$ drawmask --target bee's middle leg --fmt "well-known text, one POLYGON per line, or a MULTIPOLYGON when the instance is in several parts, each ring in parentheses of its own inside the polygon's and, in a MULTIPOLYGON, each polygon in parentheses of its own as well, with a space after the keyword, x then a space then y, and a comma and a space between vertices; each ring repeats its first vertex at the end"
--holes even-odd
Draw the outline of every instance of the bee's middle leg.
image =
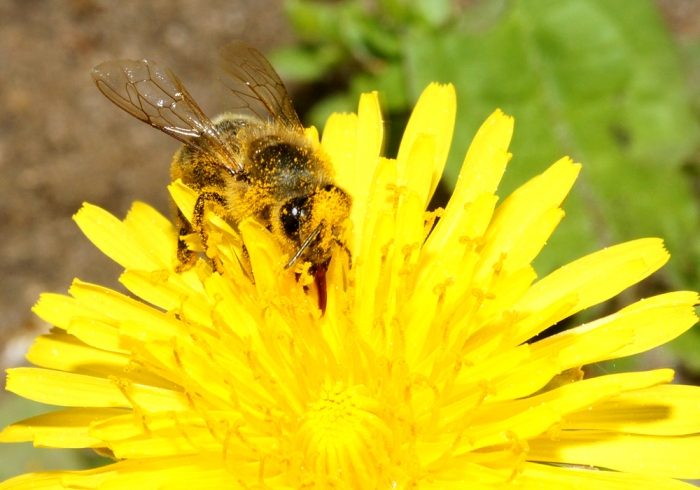
POLYGON ((342 241, 337 238, 334 238, 333 240, 339 248, 340 248, 345 252, 347 256, 348 264, 349 269, 352 269, 353 263, 353 257, 351 252, 347 245, 342 241))
POLYGON ((175 206, 177 210, 177 220, 179 228, 177 247, 177 259, 178 263, 175 268, 176 272, 183 272, 190 269, 195 264, 198 255, 193 251, 187 248, 187 245, 183 239, 186 236, 193 232, 192 226, 182 213, 180 209, 175 206))

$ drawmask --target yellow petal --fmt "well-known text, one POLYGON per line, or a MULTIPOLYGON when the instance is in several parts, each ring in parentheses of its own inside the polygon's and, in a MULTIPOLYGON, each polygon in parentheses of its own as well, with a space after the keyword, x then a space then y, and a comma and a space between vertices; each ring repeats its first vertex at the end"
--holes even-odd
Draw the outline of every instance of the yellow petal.
POLYGON ((481 253, 483 258, 481 273, 477 272, 477 277, 490 274, 493 266, 500 258, 502 254, 507 254, 502 268, 507 271, 517 269, 530 263, 541 249, 561 217, 558 208, 565 198, 573 184, 580 170, 580 165, 575 165, 569 158, 562 158, 542 174, 532 179, 509 196, 496 210, 484 238, 485 245, 481 253))
MULTIPOLYGON (((543 387, 559 372, 556 362, 548 359, 542 359, 535 362, 524 362, 508 372, 503 374, 494 374, 493 379, 477 379, 472 383, 464 383, 460 386, 456 385, 451 396, 453 403, 449 404, 443 401, 445 405, 440 414, 440 423, 445 427, 453 426, 463 420, 468 415, 473 417, 474 407, 483 396, 490 404, 530 395, 543 387)), ((504 362, 505 367, 511 365, 504 362)), ((487 370, 486 375, 490 374, 487 370)))
POLYGON ((334 168, 337 183, 352 195, 359 191, 359 187, 356 183, 355 175, 358 146, 357 146, 358 118, 357 114, 335 113, 328 118, 323 132, 322 143, 322 148, 330 158, 334 168))
POLYGON ((0 484, 0 490, 27 490, 31 489, 52 490, 65 490, 65 488, 99 488, 103 490, 111 490, 127 488, 138 488, 142 490, 155 490, 165 488, 189 489, 193 488, 204 489, 217 489, 224 488, 231 483, 231 471, 241 478, 250 479, 258 474, 259 463, 247 463, 231 462, 225 468, 219 453, 217 458, 212 454, 205 453, 201 455, 175 458, 151 458, 140 460, 123 461, 104 467, 76 472, 56 471, 29 474, 14 478, 0 484))
MULTIPOLYGON (((90 435, 107 442, 126 439, 142 435, 148 432, 191 426, 204 427, 207 421, 199 414, 192 412, 165 412, 148 414, 144 419, 131 412, 126 414, 122 411, 116 416, 92 424, 90 428, 90 435)), ((243 422, 243 418, 239 413, 228 411, 213 411, 208 413, 211 418, 234 426, 243 422)))
POLYGON ((313 144, 318 146, 320 143, 319 138, 319 134, 317 129, 314 125, 304 129, 305 136, 313 143, 311 144, 313 144))
POLYGON ((532 394, 547 384, 555 375, 559 373, 560 368, 554 359, 537 359, 523 364, 510 373, 491 380, 492 386, 492 392, 489 396, 489 401, 494 402, 501 400, 518 398, 532 394))
POLYGON ((358 265, 358 292, 357 296, 358 320, 358 325, 362 333, 371 339, 371 333, 374 329, 375 317, 380 312, 375 312, 375 304, 383 306, 376 295, 387 291, 381 288, 380 282, 386 274, 386 264, 388 260, 389 248, 393 245, 395 233, 395 223, 392 217, 386 212, 378 215, 374 230, 369 234, 373 239, 367 242, 368 249, 362 256, 363 261, 361 266, 358 265))
POLYGON ((424 231, 423 212, 424 206, 419 195, 414 191, 409 191, 401 200, 396 217, 395 239, 393 248, 393 256, 390 263, 391 268, 389 272, 394 279, 388 292, 388 297, 395 297, 395 304, 388 310, 387 315, 393 315, 394 307, 403 308, 407 303, 411 294, 412 284, 410 280, 412 271, 417 258, 424 231))
POLYGON ((521 311, 536 311, 564 296, 574 293, 579 299, 576 307, 568 312, 567 316, 609 299, 625 289, 647 277, 661 267, 669 258, 668 252, 664 249, 662 239, 648 238, 633 241, 607 248, 587 256, 562 267, 536 283, 518 303, 515 308, 521 311))
POLYGON ((221 451, 221 444, 214 439, 207 429, 198 428, 196 429, 190 428, 185 436, 176 429, 166 432, 155 433, 151 432, 133 438, 111 442, 109 446, 118 459, 137 459, 171 456, 195 455, 204 452, 221 451))
POLYGON ((94 318, 103 321, 109 321, 109 317, 100 313, 87 305, 81 304, 75 299, 68 296, 49 293, 42 293, 38 302, 32 309, 33 312, 50 324, 65 330, 74 318, 81 317, 94 318))
POLYGON ((170 259, 166 259, 168 263, 164 263, 162 257, 170 257, 156 254, 148 248, 148 243, 142 242, 134 232, 122 222, 107 212, 95 206, 86 203, 73 218, 86 236, 106 255, 125 268, 140 270, 155 270, 171 266, 170 259))
POLYGON ((443 85, 432 83, 422 92, 405 129, 397 157, 400 184, 411 179, 410 186, 421 186, 415 189, 424 200, 422 208, 426 207, 441 177, 447 158, 452 139, 456 112, 456 96, 454 86, 450 84, 443 85), (410 154, 416 152, 415 145, 419 139, 430 140, 432 149, 427 155, 422 149, 421 156, 428 158, 422 162, 430 173, 423 175, 416 167, 418 162, 410 163, 410 154), (414 180, 420 174, 421 180, 414 180))
POLYGON ((71 320, 67 332, 86 344, 110 352, 115 352, 128 353, 129 351, 122 345, 121 336, 115 322, 110 323, 104 322, 90 318, 76 317, 71 320))
POLYGON ((127 271, 118 279, 129 291, 154 305, 167 311, 179 311, 188 321, 207 326, 211 324, 211 304, 200 283, 199 288, 195 289, 180 275, 163 270, 154 272, 136 271, 127 271))
POLYGON ((0 483, 0 490, 65 490, 62 480, 62 476, 71 474, 71 472, 65 471, 50 471, 52 472, 34 473, 29 473, 15 477, 0 483))
POLYGON ((626 322, 634 326, 635 336, 633 343, 623 348, 606 359, 618 358, 635 354, 646 351, 670 341, 690 329, 698 320, 695 310, 699 300, 697 292, 677 291, 643 299, 623 309, 612 317, 626 315, 626 322))
POLYGON ((230 374, 225 372, 212 362, 198 347, 186 339, 180 339, 175 347, 168 344, 153 343, 148 346, 148 354, 144 353, 144 357, 152 356, 159 363, 170 373, 176 372, 181 365, 187 365, 186 375, 189 389, 197 391, 198 396, 220 409, 233 409, 233 404, 231 400, 231 389, 225 377, 230 374))
POLYGON ((357 115, 333 115, 329 120, 323 134, 323 147, 330 156, 336 171, 338 184, 350 193, 353 200, 350 218, 354 225, 349 245, 352 252, 357 255, 365 229, 364 225, 371 182, 378 164, 383 142, 383 122, 377 92, 361 96, 357 115))
POLYGON ((599 466, 610 469, 658 477, 689 479, 700 479, 700 467, 698 463, 700 456, 700 436, 663 437, 588 430, 580 431, 562 431, 557 433, 554 439, 543 436, 528 441, 530 448, 528 459, 536 461, 599 466))
POLYGON ((507 336, 504 340, 505 345, 518 345, 543 331, 550 326, 569 316, 569 312, 578 304, 578 296, 575 294, 570 294, 560 297, 538 310, 524 311, 515 308, 509 315, 515 319, 512 327, 508 329, 507 336))
POLYGON ((195 191, 184 185, 180 179, 179 179, 168 186, 168 189, 174 202, 177 207, 183 214, 187 221, 191 222, 192 220, 194 209, 198 195, 195 191))
POLYGON ((640 434, 673 436, 700 433, 700 387, 677 385, 663 385, 623 394, 613 400, 594 406, 589 410, 572 414, 565 419, 562 429, 591 429, 606 430, 640 434))
POLYGON ((0 442, 16 442, 33 441, 36 447, 79 448, 85 447, 102 446, 103 440, 90 436, 88 432, 92 424, 124 415, 126 410, 105 408, 70 408, 44 414, 29 418, 5 428, 0 435, 0 442))
POLYGON ((496 412, 500 417, 492 419, 487 424, 485 420, 476 420, 475 428, 469 431, 469 450, 487 446, 505 443, 514 436, 520 439, 527 439, 538 436, 560 422, 565 415, 570 412, 587 408, 603 400, 611 398, 619 393, 619 387, 612 385, 606 385, 597 390, 570 390, 566 393, 562 393, 547 403, 532 404, 528 410, 524 410, 513 413, 511 417, 496 412))
POLYGON ((595 362, 613 355, 634 342, 634 330, 626 323, 620 325, 612 324, 589 332, 585 335, 575 335, 575 328, 532 344, 533 357, 537 358, 541 357, 546 358, 555 357, 560 364, 561 371, 593 362, 595 362))
POLYGON ((6 389, 26 398, 43 403, 73 407, 132 407, 116 385, 107 379, 43 369, 29 368, 16 368, 8 370, 7 384, 6 389))
POLYGON ((283 257, 279 246, 272 234, 260 224, 253 220, 246 220, 240 224, 240 229, 245 242, 248 246, 248 250, 258 292, 260 298, 270 300, 276 298, 276 291, 280 290, 281 276, 287 276, 292 272, 284 270, 284 266, 291 257, 283 257))
POLYGON ((452 234, 463 213, 467 212, 464 206, 474 201, 483 194, 494 194, 511 156, 507 151, 513 131, 513 118, 504 115, 500 110, 490 116, 479 129, 470 147, 461 170, 455 189, 442 217, 427 241, 424 248, 427 255, 436 255, 443 247, 444 243, 452 234))
POLYGON ((8 370, 7 390, 29 399, 43 403, 73 407, 116 407, 131 408, 132 404, 125 393, 145 410, 189 410, 188 400, 182 393, 120 381, 36 368, 16 368, 8 370), (123 393, 118 386, 122 386, 123 393))
POLYGON ((414 192, 419 198, 420 208, 421 213, 417 214, 422 218, 422 212, 427 207, 429 199, 429 194, 434 190, 431 188, 432 180, 433 168, 429 163, 437 160, 436 135, 427 133, 418 133, 411 148, 404 157, 405 161, 402 163, 397 160, 397 170, 402 171, 401 165, 403 164, 403 175, 399 173, 397 185, 406 189, 408 193, 414 192))
POLYGON ((168 339, 173 335, 181 331, 182 326, 179 321, 144 304, 114 291, 95 285, 83 282, 76 279, 69 291, 79 302, 89 304, 103 314, 123 324, 129 321, 137 323, 143 328, 139 338, 147 341, 149 334, 158 338, 168 339))
POLYGON ((587 363, 622 357, 645 351, 662 344, 680 335, 697 322, 694 306, 698 299, 697 294, 690 292, 673 292, 639 301, 615 314, 564 332, 533 344, 533 355, 552 355, 557 351, 564 369, 587 363))
POLYGON ((584 466, 561 467, 527 462, 524 466, 523 471, 515 480, 515 484, 523 490, 540 490, 544 488, 549 488, 561 490, 578 490, 585 489, 608 490, 636 490, 643 489, 666 490, 692 490, 697 488, 690 484, 662 477, 606 471, 601 471, 596 468, 591 468, 584 466))
POLYGON ((396 164, 395 160, 381 158, 375 171, 369 193, 365 213, 360 219, 360 223, 363 227, 360 234, 354 237, 361 240, 355 244, 354 253, 354 267, 357 271, 358 280, 361 284, 363 272, 358 272, 366 267, 366 255, 375 242, 374 232, 377 221, 388 212, 392 217, 396 214, 395 193, 390 189, 395 188, 396 176, 396 164))
POLYGON ((177 242, 179 236, 177 228, 167 219, 152 207, 144 203, 138 201, 133 204, 126 217, 124 223, 134 234, 137 239, 147 250, 150 256, 161 258, 158 262, 165 262, 162 257, 171 257, 171 266, 175 266, 174 259, 177 242))
POLYGON ((149 371, 130 364, 131 356, 121 353, 105 351, 93 348, 83 343, 72 335, 64 334, 52 334, 37 337, 27 355, 27 359, 35 365, 89 376, 106 377, 116 374, 135 383, 146 384, 172 390, 179 388, 173 384, 167 382, 149 371))
POLYGON ((673 371, 668 369, 661 369, 652 371, 629 373, 624 373, 602 376, 564 385, 552 390, 543 392, 527 398, 485 405, 476 412, 473 419, 473 423, 490 423, 491 421, 509 418, 520 412, 526 412, 538 406, 551 404, 561 413, 566 415, 564 424, 568 424, 569 419, 576 419, 582 415, 595 410, 600 406, 607 406, 617 400, 630 396, 642 390, 663 388, 660 384, 670 382, 673 378, 673 371), (606 402, 591 404, 592 408, 577 403, 578 397, 586 393, 607 393, 607 397, 614 395, 611 402, 606 402), (581 407, 585 409, 577 412, 581 407))
POLYGON ((354 208, 351 217, 359 228, 366 207, 367 197, 372 177, 378 164, 384 141, 384 133, 383 118, 381 112, 378 95, 376 92, 361 95, 358 108, 358 125, 356 158, 353 170, 355 177, 355 182, 352 195, 354 200, 354 208))
POLYGON ((249 291, 245 295, 242 291, 237 291, 231 281, 227 281, 220 276, 214 275, 207 282, 207 291, 210 297, 222 298, 216 305, 215 310, 218 318, 226 324, 230 326, 232 332, 242 337, 249 337, 256 336, 258 332, 258 326, 262 321, 259 310, 249 305, 254 299, 253 292, 249 291))

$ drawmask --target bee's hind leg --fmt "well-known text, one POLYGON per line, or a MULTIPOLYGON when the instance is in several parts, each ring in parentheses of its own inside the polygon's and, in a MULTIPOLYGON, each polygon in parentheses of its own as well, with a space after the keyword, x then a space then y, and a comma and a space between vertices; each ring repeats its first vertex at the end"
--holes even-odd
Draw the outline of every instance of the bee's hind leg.
MULTIPOLYGON (((208 248, 208 234, 204 225, 204 220, 207 204, 213 204, 218 205, 225 209, 226 203, 224 196, 217 192, 209 191, 205 192, 202 192, 198 197, 194 207, 193 216, 191 227, 193 231, 197 232, 205 250, 208 248)), ((212 259, 212 266, 216 272, 221 272, 218 264, 216 260, 212 259)))

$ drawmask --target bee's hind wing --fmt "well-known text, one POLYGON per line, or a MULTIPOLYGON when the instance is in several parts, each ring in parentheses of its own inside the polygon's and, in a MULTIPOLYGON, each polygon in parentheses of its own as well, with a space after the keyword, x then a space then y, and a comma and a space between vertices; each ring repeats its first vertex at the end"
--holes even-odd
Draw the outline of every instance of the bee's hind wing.
POLYGON ((171 136, 194 149, 211 154, 230 172, 235 174, 242 171, 242 166, 235 154, 236 149, 231 147, 232 142, 225 140, 220 132, 194 101, 181 82, 170 69, 155 62, 144 60, 113 60, 102 63, 93 69, 92 77, 99 90, 110 100, 131 115, 171 136))
POLYGON ((261 53, 242 41, 234 41, 221 48, 219 55, 219 81, 227 88, 228 102, 226 109, 235 115, 242 115, 255 118, 264 122, 276 122, 293 131, 303 132, 303 128, 289 96, 283 83, 274 69, 261 53))

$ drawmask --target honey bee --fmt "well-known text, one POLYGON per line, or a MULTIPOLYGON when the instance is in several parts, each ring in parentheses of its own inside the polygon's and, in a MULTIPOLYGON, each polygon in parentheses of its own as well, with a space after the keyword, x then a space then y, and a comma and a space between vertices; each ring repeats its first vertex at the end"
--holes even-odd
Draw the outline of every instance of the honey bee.
POLYGON ((268 228, 290 258, 285 269, 300 261, 308 262, 317 286, 320 310, 326 311, 326 272, 334 248, 339 247, 349 253, 343 241, 344 224, 350 213, 352 200, 349 194, 335 183, 331 163, 326 154, 308 138, 282 82, 268 61, 255 49, 240 41, 233 41, 219 51, 220 80, 231 103, 224 113, 210 121, 171 70, 153 61, 115 60, 104 62, 93 69, 92 76, 99 90, 111 101, 130 114, 180 141, 183 145, 174 156, 171 171, 172 180, 180 179, 198 193, 191 224, 179 210, 178 271, 187 270, 197 258, 182 239, 190 233, 198 233, 206 249, 208 236, 204 224, 205 213, 208 209, 235 225, 252 216, 268 228))

